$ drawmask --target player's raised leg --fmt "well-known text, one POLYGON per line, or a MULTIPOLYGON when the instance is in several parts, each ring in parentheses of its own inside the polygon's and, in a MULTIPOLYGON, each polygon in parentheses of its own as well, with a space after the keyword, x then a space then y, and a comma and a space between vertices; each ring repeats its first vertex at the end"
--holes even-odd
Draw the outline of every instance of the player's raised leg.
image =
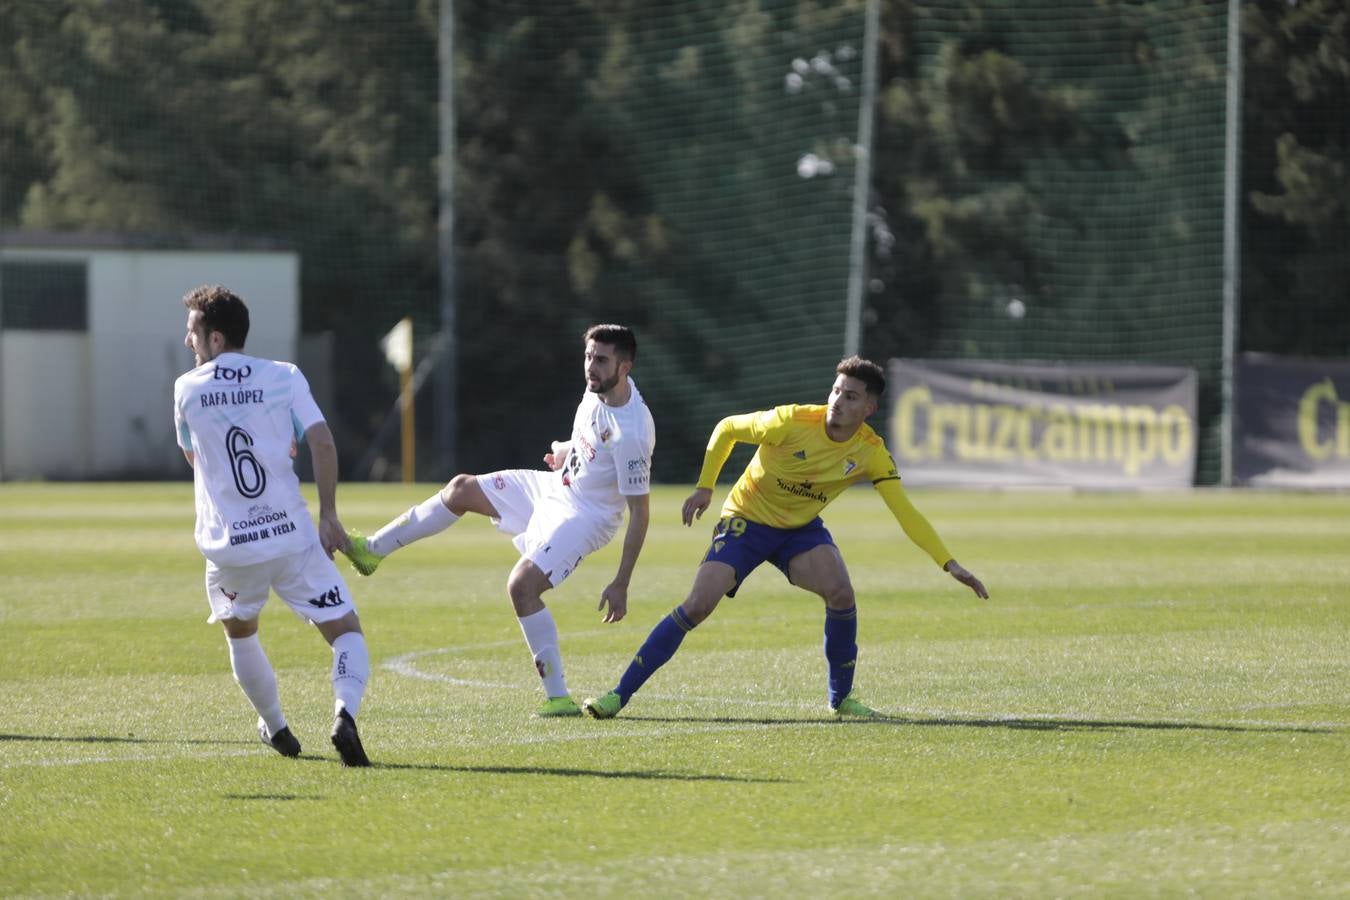
POLYGON ((454 525, 466 512, 475 512, 495 518, 498 512, 485 495, 475 475, 461 474, 456 476, 440 491, 386 524, 370 537, 365 537, 355 532, 348 532, 351 547, 344 551, 357 571, 364 575, 372 574, 384 558, 394 551, 414 542, 439 533, 454 525))
POLYGON ((676 608, 655 626, 639 649, 614 690, 598 698, 587 699, 583 704, 584 710, 595 719, 613 718, 655 672, 673 657, 687 633, 703 621, 715 610, 721 599, 736 583, 736 573, 734 567, 715 561, 706 561, 698 569, 690 593, 682 605, 676 608))
POLYGON ((828 695, 830 710, 839 717, 875 718, 878 714, 852 695, 858 648, 856 643, 857 627, 856 600, 846 567, 838 548, 831 543, 823 543, 791 558, 788 567, 789 577, 793 584, 821 596, 825 603, 824 650, 828 668, 828 695))

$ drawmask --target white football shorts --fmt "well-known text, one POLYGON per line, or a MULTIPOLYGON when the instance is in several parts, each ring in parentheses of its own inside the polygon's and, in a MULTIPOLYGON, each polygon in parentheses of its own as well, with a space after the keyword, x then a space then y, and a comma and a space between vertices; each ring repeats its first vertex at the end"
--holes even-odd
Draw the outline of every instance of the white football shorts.
POLYGON ((557 493, 553 482, 559 477, 557 473, 543 470, 504 470, 477 476, 478 483, 499 514, 493 521, 499 531, 512 536, 512 542, 520 553, 546 574, 554 587, 559 586, 580 564, 587 555, 605 546, 615 535, 619 525, 610 517, 597 517, 577 508, 564 496, 557 493))
POLYGON ((337 619, 356 609, 344 578, 316 541, 309 549, 247 566, 221 567, 207 559, 205 583, 211 614, 207 621, 216 622, 225 618, 251 620, 259 615, 272 590, 300 617, 312 622, 324 622, 337 619))

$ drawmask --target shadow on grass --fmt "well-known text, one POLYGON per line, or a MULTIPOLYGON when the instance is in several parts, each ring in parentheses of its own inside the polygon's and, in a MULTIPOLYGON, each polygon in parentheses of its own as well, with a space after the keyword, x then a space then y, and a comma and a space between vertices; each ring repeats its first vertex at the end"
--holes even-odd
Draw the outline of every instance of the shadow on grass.
POLYGON ((0 733, 0 742, 11 741, 69 743, 108 744, 182 745, 252 745, 258 741, 222 739, 143 738, 134 736, 90 735, 71 736, 53 735, 28 735, 0 733))
POLYGON ((625 715, 623 720, 635 722, 698 724, 738 724, 779 726, 828 723, 844 726, 861 726, 958 727, 1050 731, 1133 730, 1185 730, 1248 733, 1335 734, 1346 730, 1335 726, 1315 726, 1210 723, 1169 720, 1125 720, 998 718, 978 718, 883 716, 873 719, 805 719, 795 718, 690 716, 680 717, 636 716, 625 715))
MULTIPOLYGON (((605 779, 660 780, 700 782, 751 783, 793 783, 794 779, 739 776, 654 770, 612 770, 541 766, 485 766, 424 763, 402 763, 382 762, 377 759, 372 761, 371 769, 453 772, 461 773, 600 778, 605 779)), ((339 763, 336 759, 329 757, 302 755, 300 761, 339 763)))
POLYGON ((268 794, 223 794, 221 798, 229 800, 252 801, 283 801, 306 800, 320 801, 328 798, 318 795, 268 794))
POLYGON ((1085 731, 1102 730, 1109 731, 1144 730, 1207 731, 1233 733, 1281 733, 1326 734, 1337 733, 1340 729, 1322 726, 1274 725, 1213 723, 1164 720, 1029 719, 1023 718, 967 719, 941 717, 935 718, 886 717, 878 720, 859 720, 840 724, 883 724, 917 726, 994 728, 1052 731, 1085 731))

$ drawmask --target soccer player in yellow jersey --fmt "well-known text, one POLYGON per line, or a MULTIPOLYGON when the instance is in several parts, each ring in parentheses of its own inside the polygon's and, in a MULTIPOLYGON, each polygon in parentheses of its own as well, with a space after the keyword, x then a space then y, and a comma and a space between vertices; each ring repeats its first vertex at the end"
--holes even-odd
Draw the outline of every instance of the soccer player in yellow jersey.
POLYGON ((788 405, 722 419, 711 436, 696 490, 683 503, 682 518, 687 527, 708 508, 718 476, 736 441, 758 444, 757 452, 732 489, 687 599, 652 630, 613 692, 585 701, 582 707, 594 718, 613 718, 652 674, 671 658, 687 633, 712 614, 723 596, 734 596, 742 581, 765 560, 774 563, 794 585, 820 595, 825 603, 824 650, 828 665, 829 706, 836 716, 874 717, 878 714, 852 695, 857 631, 855 597, 844 561, 818 514, 848 487, 866 478, 874 485, 908 537, 932 557, 934 562, 981 598, 989 597, 983 583, 954 559, 928 521, 910 504, 885 443, 864 421, 875 412, 885 388, 884 372, 876 363, 853 356, 839 363, 827 405, 788 405))

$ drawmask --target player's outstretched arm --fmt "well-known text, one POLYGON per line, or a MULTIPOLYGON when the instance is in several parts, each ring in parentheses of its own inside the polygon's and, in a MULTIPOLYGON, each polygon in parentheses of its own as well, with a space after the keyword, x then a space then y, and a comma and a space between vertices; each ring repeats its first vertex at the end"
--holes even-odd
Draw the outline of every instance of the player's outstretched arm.
POLYGON ((682 521, 687 526, 691 526, 695 518, 700 518, 711 503, 712 489, 699 487, 685 500, 682 509, 682 521))
POLYGON ((947 549, 927 519, 915 508, 902 488, 898 478, 892 477, 880 481, 874 485, 908 537, 957 580, 968 587, 982 599, 988 599, 988 593, 981 581, 957 562, 947 549))
MULTIPOLYGON (((721 470, 737 442, 761 443, 770 438, 775 426, 781 430, 782 422, 777 409, 725 417, 716 425, 709 439, 701 469, 696 483, 701 491, 705 490, 710 494, 721 470)), ((684 521, 687 526, 692 523, 689 501, 685 503, 684 521)))
POLYGON ((981 599, 988 599, 989 595, 983 583, 972 573, 959 564, 954 558, 945 563, 944 569, 955 579, 968 587, 981 599))
POLYGON ((644 544, 648 528, 650 511, 649 494, 626 496, 629 514, 628 521, 619 567, 614 580, 603 590, 597 610, 604 610, 608 605, 608 611, 603 619, 606 624, 621 621, 626 614, 627 592, 638 557, 644 544))

